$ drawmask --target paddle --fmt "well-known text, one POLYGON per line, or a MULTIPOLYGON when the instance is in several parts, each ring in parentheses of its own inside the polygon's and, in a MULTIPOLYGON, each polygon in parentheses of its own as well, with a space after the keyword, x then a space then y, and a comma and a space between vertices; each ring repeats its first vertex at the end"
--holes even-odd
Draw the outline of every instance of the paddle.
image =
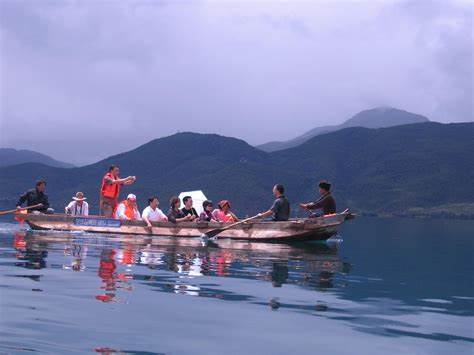
POLYGON ((255 216, 245 219, 229 225, 221 228, 217 228, 209 231, 203 234, 202 237, 213 238, 215 237, 222 232, 229 229, 234 227, 238 225, 257 218, 262 217, 259 215, 255 215, 255 216))
POLYGON ((22 210, 26 210, 42 206, 41 202, 40 204, 29 206, 25 207, 25 208, 10 210, 4 211, 0 211, 0 215, 5 215, 11 213, 15 213, 22 210))

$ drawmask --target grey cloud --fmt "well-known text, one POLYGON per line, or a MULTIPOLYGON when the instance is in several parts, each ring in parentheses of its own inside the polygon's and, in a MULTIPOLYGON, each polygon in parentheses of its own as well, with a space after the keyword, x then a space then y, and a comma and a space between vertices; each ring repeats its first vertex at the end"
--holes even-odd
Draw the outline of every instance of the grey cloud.
POLYGON ((471 5, 461 2, 313 2, 265 2, 146 1, 28 2, 4 1, 0 3, 1 58, 0 145, 36 149, 60 159, 81 163, 91 162, 111 154, 132 148, 148 140, 181 131, 211 132, 240 137, 254 144, 276 139, 286 139, 319 125, 339 123, 360 110, 375 106, 390 105, 423 114, 434 120, 457 121, 473 119, 472 16, 471 5), (25 128, 37 133, 24 135, 25 128), (103 132, 109 132, 112 137, 104 139, 103 132))

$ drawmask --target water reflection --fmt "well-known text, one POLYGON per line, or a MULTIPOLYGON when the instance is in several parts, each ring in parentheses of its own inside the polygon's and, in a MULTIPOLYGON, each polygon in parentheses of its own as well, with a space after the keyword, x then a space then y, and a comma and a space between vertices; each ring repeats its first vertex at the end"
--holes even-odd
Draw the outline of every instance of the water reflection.
POLYGON ((245 242, 225 241, 204 246, 197 240, 179 240, 152 238, 142 238, 134 236, 116 237, 112 238, 96 237, 94 241, 84 237, 57 233, 53 235, 44 233, 15 232, 13 247, 17 251, 16 258, 22 261, 15 266, 38 269, 47 267, 48 251, 61 249, 65 260, 62 264, 63 269, 81 273, 88 268, 97 268, 97 274, 100 280, 99 292, 95 297, 98 301, 105 302, 117 301, 117 291, 133 291, 132 281, 143 281, 156 290, 191 296, 212 297, 223 299, 238 299, 240 297, 209 286, 205 287, 195 282, 195 278, 210 276, 252 279, 267 281, 275 288, 279 288, 286 284, 293 284, 322 291, 332 288, 335 273, 346 274, 350 271, 350 265, 341 261, 337 252, 337 244, 310 244, 306 243, 299 245, 271 244, 254 244, 245 242), (151 272, 161 270, 171 271, 178 276, 152 274, 151 272), (144 273, 143 267, 150 271, 144 273))
MULTIPOLYGON (((399 231, 390 236, 391 229, 382 225, 370 233, 371 224, 361 224, 356 238, 346 238, 342 250, 340 244, 256 244, 220 240, 215 244, 203 245, 197 240, 57 233, 10 232, 0 239, 0 290, 6 293, 2 307, 11 313, 3 318, 12 329, 40 329, 35 322, 48 320, 49 324, 69 323, 81 318, 70 328, 88 335, 94 335, 84 324, 99 322, 105 327, 101 338, 90 342, 87 349, 105 353, 128 348, 127 343, 118 344, 114 332, 124 335, 118 316, 133 320, 134 333, 127 327, 126 334, 132 334, 139 344, 145 340, 138 334, 144 323, 150 330, 162 323, 161 333, 180 342, 182 323, 199 324, 208 327, 204 332, 218 332, 222 323, 248 330, 247 318, 266 323, 267 329, 281 326, 281 337, 292 334, 294 344, 313 341, 308 331, 316 328, 325 336, 331 336, 332 332, 355 333, 360 337, 397 348, 398 340, 457 344, 462 351, 474 343, 472 333, 473 297, 472 286, 472 238, 457 239, 458 245, 446 244, 445 234, 436 237, 436 230, 429 230, 429 240, 417 231, 406 235, 406 243, 400 243, 399 231), (71 314, 77 306, 100 314, 82 318, 82 314, 71 314), (386 231, 382 238, 380 230, 386 231)), ((42 339, 43 335, 30 335, 32 349, 37 348, 36 339, 42 339)), ((153 346, 142 346, 146 350, 163 349, 157 339, 153 346)), ((10 341, 15 348, 23 339, 10 341)), ((0 326, 0 338, 6 335, 0 326)))

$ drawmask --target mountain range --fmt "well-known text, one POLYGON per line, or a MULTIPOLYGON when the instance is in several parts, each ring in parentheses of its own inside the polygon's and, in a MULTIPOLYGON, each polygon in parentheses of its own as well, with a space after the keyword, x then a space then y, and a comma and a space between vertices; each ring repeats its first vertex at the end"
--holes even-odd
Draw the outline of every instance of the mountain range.
POLYGON ((18 150, 11 148, 0 148, 0 167, 3 167, 32 162, 35 163, 39 163, 53 167, 70 168, 74 167, 74 165, 56 160, 47 155, 33 151, 29 150, 18 150))
POLYGON ((380 107, 359 112, 351 118, 339 125, 333 125, 317 127, 297 137, 287 141, 277 141, 269 142, 256 147, 267 152, 271 152, 295 147, 318 135, 336 131, 345 128, 354 127, 377 128, 391 127, 401 125, 416 123, 421 123, 430 121, 426 117, 399 109, 388 107, 380 107))
POLYGON ((210 134, 181 133, 151 141, 131 151, 119 154, 85 167, 67 169, 47 166, 43 164, 29 163, 0 168, 0 207, 7 208, 14 206, 19 195, 28 188, 33 187, 36 178, 45 178, 48 183, 47 189, 53 206, 60 212, 76 191, 83 191, 89 199, 92 212, 96 212, 101 178, 111 164, 119 164, 123 175, 136 175, 138 179, 135 184, 124 188, 122 196, 130 192, 136 193, 143 208, 147 197, 156 194, 161 197, 161 208, 167 211, 169 198, 183 191, 202 189, 207 196, 215 201, 225 198, 231 200, 235 211, 242 216, 267 209, 273 201, 271 190, 274 183, 283 183, 293 207, 293 216, 305 214, 295 208, 299 202, 313 200, 316 196, 316 186, 319 180, 327 179, 332 182, 339 211, 347 207, 358 212, 382 215, 406 214, 416 209, 418 215, 441 206, 449 214, 459 215, 455 206, 463 205, 462 214, 474 217, 474 184, 474 123, 444 124, 428 122, 377 129, 358 127, 352 127, 316 136, 295 147, 268 153, 254 147, 239 139, 210 134))

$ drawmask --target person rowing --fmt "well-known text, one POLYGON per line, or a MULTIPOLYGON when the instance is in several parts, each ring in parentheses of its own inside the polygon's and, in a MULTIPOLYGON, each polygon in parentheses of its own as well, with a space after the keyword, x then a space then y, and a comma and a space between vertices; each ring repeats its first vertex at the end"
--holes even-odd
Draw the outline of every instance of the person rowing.
POLYGON ((22 210, 22 205, 26 202, 26 206, 37 206, 30 209, 33 213, 53 214, 54 210, 50 206, 48 196, 45 192, 46 188, 46 180, 38 180, 36 183, 35 188, 27 191, 22 195, 20 197, 16 205, 17 210, 22 210))
POLYGON ((273 217, 272 218, 273 221, 287 221, 290 216, 290 204, 284 193, 285 190, 283 185, 277 183, 273 188, 273 193, 276 199, 271 207, 268 211, 257 214, 261 218, 273 217))
POLYGON ((105 217, 112 218, 114 215, 117 206, 121 188, 122 185, 129 185, 133 184, 136 180, 136 176, 129 176, 123 179, 119 178, 120 168, 116 165, 111 165, 108 172, 103 176, 100 194, 100 215, 105 217))
MULTIPOLYGON (((320 198, 314 202, 308 203, 301 203, 300 208, 311 211, 317 209, 321 209, 323 213, 322 215, 327 215, 336 213, 336 202, 331 193, 331 184, 325 180, 319 182, 318 188, 319 187, 320 198)), ((312 218, 318 217, 321 215, 317 213, 311 213, 309 217, 312 218)))

